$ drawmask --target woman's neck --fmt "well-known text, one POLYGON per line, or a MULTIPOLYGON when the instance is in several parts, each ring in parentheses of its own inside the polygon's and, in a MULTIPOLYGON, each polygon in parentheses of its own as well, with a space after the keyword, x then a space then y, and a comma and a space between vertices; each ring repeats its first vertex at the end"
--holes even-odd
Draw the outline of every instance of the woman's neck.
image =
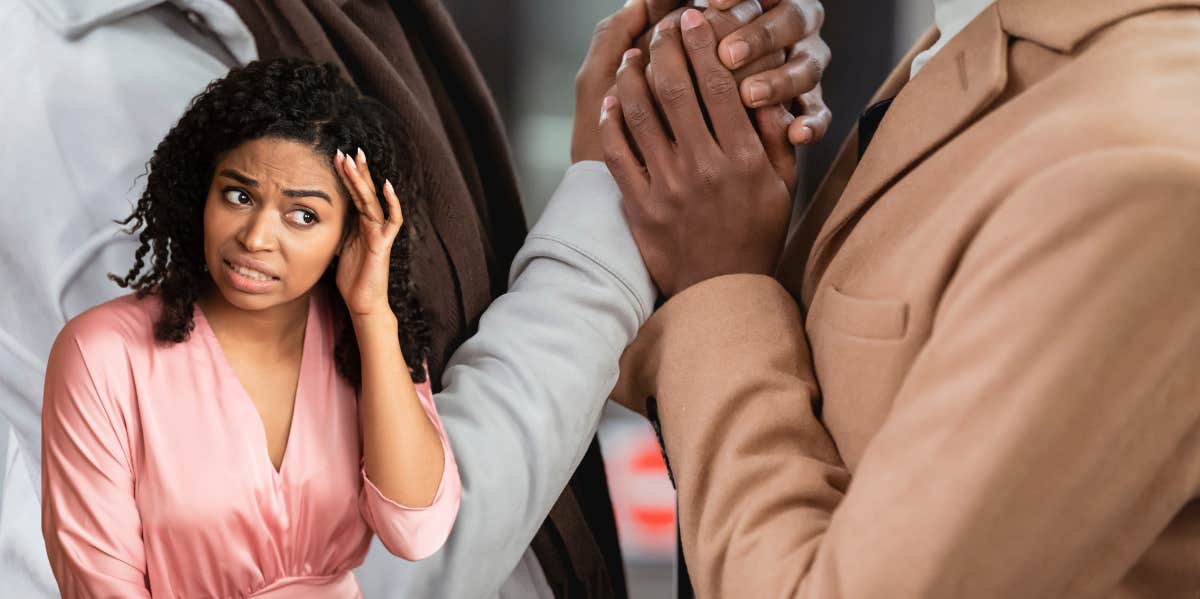
POLYGON ((293 355, 302 345, 306 327, 311 291, 290 302, 267 309, 252 311, 244 310, 228 302, 214 286, 197 302, 214 333, 223 346, 233 344, 241 351, 248 351, 267 360, 293 355))

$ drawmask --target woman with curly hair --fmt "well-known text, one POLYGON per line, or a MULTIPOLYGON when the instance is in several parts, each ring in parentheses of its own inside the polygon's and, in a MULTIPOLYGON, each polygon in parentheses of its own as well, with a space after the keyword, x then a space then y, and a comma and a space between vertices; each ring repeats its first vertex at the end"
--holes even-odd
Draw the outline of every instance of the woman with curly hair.
POLYGON ((394 115, 343 80, 337 68, 290 60, 252 63, 209 85, 162 141, 150 162, 146 190, 126 223, 141 241, 134 266, 117 283, 136 292, 101 305, 68 322, 55 343, 47 367, 43 417, 43 530, 53 570, 64 597, 133 597, 362 596, 351 570, 363 561, 373 531, 393 554, 411 560, 423 559, 442 546, 455 520, 462 491, 458 470, 437 415, 423 365, 430 335, 409 276, 411 227, 402 226, 427 184, 421 163, 394 115))

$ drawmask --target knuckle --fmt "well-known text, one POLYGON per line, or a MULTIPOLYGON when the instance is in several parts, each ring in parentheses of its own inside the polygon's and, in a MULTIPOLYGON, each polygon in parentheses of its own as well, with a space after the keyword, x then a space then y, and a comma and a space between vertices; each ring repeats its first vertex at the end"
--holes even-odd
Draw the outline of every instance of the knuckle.
POLYGON ((718 10, 710 8, 704 12, 704 15, 715 31, 720 32, 727 32, 735 30, 741 24, 732 12, 718 10))
POLYGON ((677 37, 676 28, 666 31, 659 31, 652 35, 648 46, 652 52, 658 52, 667 49, 673 45, 677 46, 679 42, 677 37))
POLYGON ((602 148, 603 159, 609 167, 614 169, 624 164, 626 154, 619 148, 612 145, 607 145, 602 148))
POLYGON ((774 35, 771 30, 766 27, 760 25, 756 25, 746 34, 746 40, 753 48, 761 53, 767 50, 775 48, 774 35))
POLYGON ((681 104, 691 94, 691 83, 675 80, 663 81, 658 87, 658 91, 660 99, 664 105, 675 107, 681 104))
POLYGON ((825 61, 821 60, 815 56, 811 56, 808 61, 808 66, 813 75, 814 81, 818 81, 822 80, 825 72, 826 65, 825 61))
POLYGON ((711 97, 719 101, 723 101, 729 99, 737 94, 737 85, 735 79, 727 72, 717 71, 712 71, 705 75, 702 79, 704 87, 711 97))
POLYGON ((762 150, 746 144, 739 144, 730 150, 728 154, 731 162, 737 167, 740 172, 753 172, 761 166, 764 161, 764 156, 762 150))
POLYGON ((691 35, 684 36, 684 45, 690 52, 697 53, 712 49, 714 44, 714 38, 711 32, 698 29, 691 35))
MULTIPOLYGON (((809 22, 809 17, 804 6, 791 1, 782 3, 781 8, 783 12, 784 22, 789 26, 795 27, 800 34, 807 30, 809 22)), ((821 4, 817 3, 818 7, 821 4)))
POLYGON ((660 178, 663 190, 663 196, 668 200, 673 202, 685 196, 687 191, 686 182, 672 171, 671 172, 662 174, 660 178))
POLYGON ((611 15, 604 18, 597 22, 593 32, 593 37, 596 38, 605 37, 606 34, 614 28, 615 22, 615 18, 611 15))
POLYGON ((811 10, 810 23, 812 30, 817 31, 823 27, 826 19, 826 13, 822 2, 812 2, 811 10))
POLYGON ((691 164, 691 175, 698 186, 705 189, 710 189, 718 185, 721 180, 721 169, 712 160, 697 160, 691 164))
POLYGON ((631 128, 640 129, 644 129, 648 126, 651 114, 645 105, 640 103, 632 103, 625 107, 625 115, 626 121, 631 128))

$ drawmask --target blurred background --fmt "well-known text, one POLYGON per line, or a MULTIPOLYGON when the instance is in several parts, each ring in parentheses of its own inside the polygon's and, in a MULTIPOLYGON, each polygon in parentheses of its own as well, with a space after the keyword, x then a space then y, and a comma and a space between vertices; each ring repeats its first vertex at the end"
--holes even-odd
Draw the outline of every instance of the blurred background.
MULTIPOLYGON (((584 57, 595 24, 620 6, 622 0, 490 0, 445 0, 491 87, 507 125, 510 141, 515 151, 527 220, 534 223, 569 164, 569 149, 573 119, 573 79, 584 57)), ((803 203, 817 185, 838 147, 882 79, 922 32, 932 24, 931 0, 841 0, 824 3, 828 17, 822 34, 832 49, 833 59, 824 79, 824 96, 834 115, 833 127, 824 142, 802 152, 803 183, 796 201, 803 203)), ((631 599, 656 599, 673 597, 675 573, 675 529, 674 496, 653 431, 642 418, 613 405, 607 410, 600 434, 628 574, 631 599)))
MULTIPOLYGON (((568 165, 573 105, 573 79, 586 51, 594 25, 617 8, 623 0, 444 0, 488 81, 504 117, 517 162, 527 222, 535 222, 568 165)), ((825 99, 835 115, 832 130, 823 142, 802 152, 803 183, 796 201, 805 202, 859 113, 893 64, 932 22, 931 0, 841 0, 826 2, 827 20, 823 33, 833 52, 833 60, 824 80, 825 99)), ((618 407, 609 407, 600 431, 632 599, 672 598, 675 576, 675 528, 674 495, 652 430, 644 420, 618 407)), ((8 425, 0 426, 0 456, 8 455, 8 425)))

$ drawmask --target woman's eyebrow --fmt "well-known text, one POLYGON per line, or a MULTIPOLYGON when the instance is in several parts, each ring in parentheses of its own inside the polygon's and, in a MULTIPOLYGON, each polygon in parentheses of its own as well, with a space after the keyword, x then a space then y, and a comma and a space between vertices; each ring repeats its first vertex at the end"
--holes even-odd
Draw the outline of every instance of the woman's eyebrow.
POLYGON ((219 174, 235 180, 245 185, 256 188, 259 187, 258 181, 232 169, 223 169, 219 174))
MULTIPOLYGON (((324 192, 319 190, 300 190, 286 189, 282 192, 285 196, 294 198, 307 197, 315 197, 323 199, 327 202, 332 203, 330 196, 324 192)), ((259 182, 235 170, 229 169, 222 169, 219 174, 235 180, 247 186, 257 188, 259 187, 259 182)))
POLYGON ((332 204, 331 198, 325 192, 317 190, 298 190, 286 189, 282 192, 286 196, 295 198, 304 197, 316 197, 321 198, 332 204))

